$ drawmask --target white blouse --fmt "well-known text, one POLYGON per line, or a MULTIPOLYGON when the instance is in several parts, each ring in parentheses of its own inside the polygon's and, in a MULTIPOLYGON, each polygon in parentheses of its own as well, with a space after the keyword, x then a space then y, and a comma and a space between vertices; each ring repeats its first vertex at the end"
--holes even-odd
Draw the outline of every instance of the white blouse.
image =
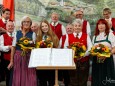
MULTIPOLYGON (((95 36, 93 36, 93 38, 92 42, 94 46, 98 44, 103 44, 109 47, 110 49, 115 46, 115 37, 113 33, 111 32, 109 32, 108 39, 111 43, 111 44, 105 41, 103 42, 94 43, 95 39, 95 36)), ((104 32, 103 32, 101 33, 96 37, 96 41, 106 40, 107 34, 106 37, 104 32)))

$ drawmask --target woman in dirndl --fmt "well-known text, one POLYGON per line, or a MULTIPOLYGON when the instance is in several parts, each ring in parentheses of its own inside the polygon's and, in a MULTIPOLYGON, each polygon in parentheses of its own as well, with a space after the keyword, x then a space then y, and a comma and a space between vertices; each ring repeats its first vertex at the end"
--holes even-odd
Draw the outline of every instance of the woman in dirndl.
POLYGON ((21 48, 18 44, 17 46, 17 42, 21 39, 19 38, 25 37, 30 38, 34 43, 35 41, 35 34, 30 30, 31 28, 32 21, 28 16, 24 16, 22 19, 21 24, 22 25, 21 30, 17 31, 17 33, 15 37, 14 38, 12 46, 13 44, 13 48, 11 52, 11 56, 15 57, 14 58, 14 66, 13 77, 12 86, 37 86, 36 70, 35 68, 28 68, 28 65, 30 57, 30 51, 27 52, 26 55, 22 55, 23 50, 21 48))
POLYGON ((99 45, 97 44, 102 44, 106 46, 108 46, 111 51, 111 55, 110 58, 103 57, 100 59, 104 61, 101 63, 98 62, 98 57, 94 56, 96 57, 93 57, 92 70, 92 86, 115 86, 115 76, 114 65, 112 53, 113 54, 115 50, 115 37, 113 33, 111 32, 110 32, 108 24, 106 20, 102 19, 98 20, 98 21, 96 25, 95 34, 93 37, 93 40, 92 41, 94 46, 99 45))

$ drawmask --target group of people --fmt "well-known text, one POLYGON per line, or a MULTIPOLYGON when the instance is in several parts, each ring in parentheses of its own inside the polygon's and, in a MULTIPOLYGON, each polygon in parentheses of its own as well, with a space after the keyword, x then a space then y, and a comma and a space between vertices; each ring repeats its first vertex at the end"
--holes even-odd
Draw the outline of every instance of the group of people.
POLYGON ((115 37, 114 33, 115 27, 115 18, 111 18, 111 11, 108 7, 103 10, 103 17, 105 18, 100 19, 97 21, 94 35, 92 41, 91 40, 90 35, 91 37, 91 32, 90 25, 88 21, 83 19, 83 15, 84 15, 83 9, 77 9, 75 13, 75 19, 72 23, 68 23, 65 28, 59 21, 59 14, 55 12, 54 11, 51 15, 51 22, 46 21, 48 20, 43 19, 39 24, 35 22, 32 22, 31 18, 28 16, 24 16, 21 21, 21 28, 17 31, 15 31, 14 22, 9 19, 10 14, 10 10, 8 9, 4 9, 1 16, 0 23, 0 34, 1 32, 0 39, 0 50, 1 54, 0 59, 0 79, 1 81, 5 79, 6 77, 6 86, 54 86, 55 82, 55 74, 54 70, 37 70, 34 68, 28 68, 28 65, 30 57, 30 51, 25 55, 23 56, 21 55, 22 51, 21 47, 16 43, 23 37, 27 37, 31 39, 33 43, 35 43, 50 38, 53 43, 53 48, 68 48, 67 46, 71 45, 74 42, 79 42, 85 45, 86 49, 87 49, 84 56, 79 59, 80 58, 75 58, 74 61, 76 66, 76 70, 65 70, 59 71, 59 80, 64 82, 65 86, 87 86, 87 84, 89 73, 89 61, 91 57, 89 51, 91 50, 92 46, 95 46, 99 44, 103 44, 107 46, 111 49, 111 56, 112 57, 108 58, 103 57, 102 59, 105 59, 104 63, 97 63, 97 57, 93 57, 92 64, 92 86, 114 86, 115 84, 115 67, 114 62, 115 44, 115 37))

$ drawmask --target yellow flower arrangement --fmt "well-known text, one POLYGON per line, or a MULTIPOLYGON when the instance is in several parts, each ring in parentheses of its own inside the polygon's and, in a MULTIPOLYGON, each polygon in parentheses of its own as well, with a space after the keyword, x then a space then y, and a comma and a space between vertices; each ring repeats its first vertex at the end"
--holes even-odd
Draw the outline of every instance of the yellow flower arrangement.
POLYGON ((96 62, 101 63, 105 62, 104 61, 102 58, 103 61, 101 61, 101 58, 105 57, 103 58, 110 58, 110 54, 111 55, 109 47, 106 46, 102 44, 98 44, 98 45, 92 47, 90 51, 90 54, 93 56, 97 56, 97 60, 99 60, 96 62))
POLYGON ((29 43, 29 40, 25 40, 22 42, 26 45, 30 44, 29 43))
POLYGON ((17 43, 17 45, 21 47, 22 51, 21 55, 23 56, 27 55, 25 54, 29 52, 27 51, 33 49, 35 45, 34 45, 32 40, 31 39, 26 37, 23 37, 19 39, 17 43))
POLYGON ((53 43, 49 37, 45 40, 43 40, 39 42, 36 42, 36 48, 52 48, 53 47, 53 43))
POLYGON ((76 42, 71 43, 73 44, 69 44, 71 45, 67 47, 70 48, 74 50, 75 51, 74 58, 80 58, 84 56, 86 51, 86 49, 85 45, 82 44, 84 43, 76 42))

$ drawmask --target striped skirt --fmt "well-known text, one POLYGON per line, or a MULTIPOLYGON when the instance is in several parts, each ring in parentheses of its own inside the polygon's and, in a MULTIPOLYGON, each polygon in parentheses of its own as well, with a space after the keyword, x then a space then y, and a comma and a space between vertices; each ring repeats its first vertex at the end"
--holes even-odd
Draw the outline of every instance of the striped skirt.
POLYGON ((37 86, 37 83, 36 70, 35 68, 28 68, 29 58, 30 58, 30 54, 26 54, 26 56, 22 57, 21 55, 21 51, 16 51, 14 57, 14 66, 13 77, 12 86, 37 86))

